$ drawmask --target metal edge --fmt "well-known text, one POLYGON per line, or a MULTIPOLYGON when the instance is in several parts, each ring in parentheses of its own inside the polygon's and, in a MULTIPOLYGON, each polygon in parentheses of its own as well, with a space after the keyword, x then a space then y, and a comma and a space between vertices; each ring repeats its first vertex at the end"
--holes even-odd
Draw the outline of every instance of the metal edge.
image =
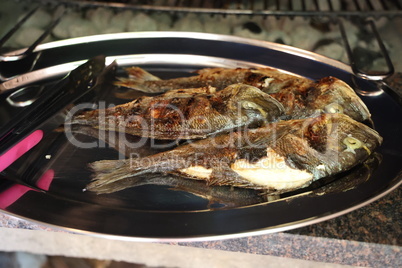
MULTIPOLYGON (((217 67, 224 67, 224 66, 233 68, 244 67, 266 67, 266 65, 246 61, 209 56, 186 54, 135 54, 129 55, 110 56, 106 57, 106 64, 108 65, 115 61, 121 66, 137 64, 139 62, 148 64, 161 63, 165 62, 170 63, 172 62, 171 58, 174 58, 178 62, 178 65, 184 64, 198 66, 198 62, 208 63, 212 66, 217 67)), ((63 75, 83 64, 87 60, 81 60, 52 66, 22 74, 1 83, 0 84, 0 93, 26 86, 39 81, 56 76, 63 75)), ((276 68, 282 72, 298 76, 298 74, 292 73, 282 69, 276 68)))
MULTIPOLYGON (((87 43, 95 43, 100 41, 117 40, 139 38, 185 38, 209 40, 226 41, 268 48, 310 59, 321 62, 346 71, 350 73, 353 73, 350 66, 337 60, 302 49, 290 46, 271 42, 228 35, 207 33, 189 32, 167 31, 155 31, 153 32, 130 32, 106 34, 88 36, 68 39, 46 43, 40 45, 33 51, 36 52, 43 51, 43 50, 65 46, 87 43)), ((6 55, 13 55, 18 54, 26 49, 22 49, 7 53, 6 55)))

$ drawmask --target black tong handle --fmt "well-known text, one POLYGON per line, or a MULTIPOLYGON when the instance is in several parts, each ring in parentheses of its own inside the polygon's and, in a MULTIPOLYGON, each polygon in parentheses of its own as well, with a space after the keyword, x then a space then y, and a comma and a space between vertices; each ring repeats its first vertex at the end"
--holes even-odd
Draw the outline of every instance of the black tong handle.
POLYGON ((0 129, 0 155, 8 150, 20 140, 37 128, 49 118, 90 91, 93 87, 98 76, 102 73, 105 68, 105 56, 98 56, 89 60, 72 71, 58 83, 46 92, 32 104, 25 109, 10 122, 0 129))

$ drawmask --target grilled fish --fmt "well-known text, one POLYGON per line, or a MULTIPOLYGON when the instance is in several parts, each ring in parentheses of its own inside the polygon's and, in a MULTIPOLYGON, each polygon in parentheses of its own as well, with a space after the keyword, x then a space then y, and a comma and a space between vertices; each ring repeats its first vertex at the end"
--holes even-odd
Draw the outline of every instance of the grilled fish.
POLYGON ((258 69, 246 68, 229 69, 221 68, 206 68, 195 72, 199 75, 188 77, 183 77, 165 80, 160 79, 138 67, 126 68, 130 78, 122 78, 115 84, 146 92, 164 92, 170 90, 202 87, 209 86, 215 87, 217 90, 221 90, 229 85, 236 83, 241 83, 254 86, 269 94, 283 104, 285 110, 285 114, 290 118, 299 118, 311 116, 317 111, 323 111, 329 113, 343 113, 361 122, 370 118, 370 112, 351 87, 341 80, 334 77, 326 77, 315 82, 306 78, 294 75, 284 73, 276 69, 270 68, 256 68, 258 69))
POLYGON ((313 81, 303 77, 285 73, 273 68, 238 68, 234 69, 224 68, 207 68, 198 70, 194 72, 199 75, 162 80, 139 67, 131 67, 126 68, 129 78, 124 78, 120 77, 118 81, 114 83, 117 85, 132 88, 141 91, 151 93, 158 93, 165 92, 170 90, 188 88, 196 88, 210 86, 217 88, 219 90, 223 89, 230 85, 239 83, 251 85, 264 90, 277 91, 281 89, 292 85, 309 84, 313 81))
POLYGON ((276 100, 260 90, 252 86, 241 84, 233 84, 218 92, 213 88, 198 88, 186 90, 173 90, 159 96, 138 98, 131 102, 103 110, 88 111, 73 118, 71 124, 89 125, 96 128, 122 132, 138 136, 169 140, 182 139, 198 139, 214 133, 246 126, 254 127, 259 126, 266 122, 274 121, 283 115, 283 106, 276 100))
POLYGON ((174 149, 143 158, 120 160, 105 160, 91 163, 90 167, 94 173, 93 181, 85 189, 95 192, 101 188, 129 177, 153 173, 168 173, 194 179, 206 181, 208 185, 228 185, 245 188, 263 189, 271 194, 277 194, 308 186, 313 181, 345 171, 362 162, 381 144, 382 138, 376 131, 363 124, 358 122, 343 114, 323 114, 317 117, 284 121, 268 124, 260 128, 220 135, 180 146, 174 149))

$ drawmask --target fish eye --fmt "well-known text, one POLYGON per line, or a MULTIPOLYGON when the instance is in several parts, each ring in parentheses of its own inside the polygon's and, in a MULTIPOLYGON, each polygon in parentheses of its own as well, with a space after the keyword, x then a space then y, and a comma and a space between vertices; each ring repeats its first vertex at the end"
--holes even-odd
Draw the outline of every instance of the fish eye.
POLYGON ((355 149, 362 148, 363 146, 362 142, 359 140, 353 137, 346 137, 343 141, 343 142, 348 148, 349 149, 355 149))
POLYGON ((337 103, 332 103, 324 107, 325 112, 330 113, 343 113, 343 109, 344 110, 342 106, 337 103))

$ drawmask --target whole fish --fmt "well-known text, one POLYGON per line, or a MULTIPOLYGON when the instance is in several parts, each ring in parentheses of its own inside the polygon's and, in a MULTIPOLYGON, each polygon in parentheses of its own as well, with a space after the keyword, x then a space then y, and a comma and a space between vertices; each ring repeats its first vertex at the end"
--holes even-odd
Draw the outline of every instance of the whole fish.
POLYGON ((254 86, 269 94, 280 102, 284 106, 286 115, 290 118, 299 118, 311 116, 316 112, 339 113, 343 113, 360 122, 367 120, 371 117, 370 113, 366 106, 350 86, 341 80, 334 77, 328 77, 315 81, 302 77, 285 73, 273 68, 239 68, 235 69, 215 68, 208 68, 195 71, 199 75, 193 76, 162 80, 156 77, 144 70, 138 67, 126 68, 130 78, 121 78, 117 85, 127 87, 146 92, 164 92, 169 90, 195 88, 209 86, 215 87, 218 91, 234 83, 241 83, 254 86))
POLYGON ((238 68, 234 69, 226 68, 206 68, 195 71, 196 75, 188 77, 182 77, 163 80, 151 74, 145 70, 139 67, 131 67, 125 68, 130 78, 118 78, 120 81, 115 82, 116 85, 123 86, 145 92, 150 93, 159 93, 177 89, 196 88, 210 86, 217 88, 219 90, 223 89, 230 85, 239 83, 251 85, 264 90, 277 91, 285 87, 293 85, 310 84, 312 80, 303 77, 285 73, 273 68, 238 68))
POLYGON ((89 125, 96 128, 122 132, 138 136, 169 140, 182 139, 199 139, 218 132, 246 126, 255 127, 265 123, 274 121, 283 115, 283 106, 276 100, 260 90, 252 86, 241 84, 233 84, 216 93, 214 88, 199 88, 188 90, 173 90, 159 96, 138 98, 131 102, 103 110, 95 110, 85 112, 72 118, 71 124, 89 125))
POLYGON ((272 194, 282 193, 307 186, 318 179, 336 174, 349 169, 365 160, 382 142, 381 136, 373 129, 342 114, 323 114, 317 117, 284 121, 268 124, 262 127, 245 131, 234 132, 189 143, 168 151, 141 158, 121 160, 107 160, 99 161, 89 164, 94 173, 93 181, 87 186, 87 190, 93 191, 112 183, 116 183, 121 180, 130 177, 153 173, 168 173, 194 179, 206 181, 208 185, 227 185, 245 188, 262 189, 272 194))

